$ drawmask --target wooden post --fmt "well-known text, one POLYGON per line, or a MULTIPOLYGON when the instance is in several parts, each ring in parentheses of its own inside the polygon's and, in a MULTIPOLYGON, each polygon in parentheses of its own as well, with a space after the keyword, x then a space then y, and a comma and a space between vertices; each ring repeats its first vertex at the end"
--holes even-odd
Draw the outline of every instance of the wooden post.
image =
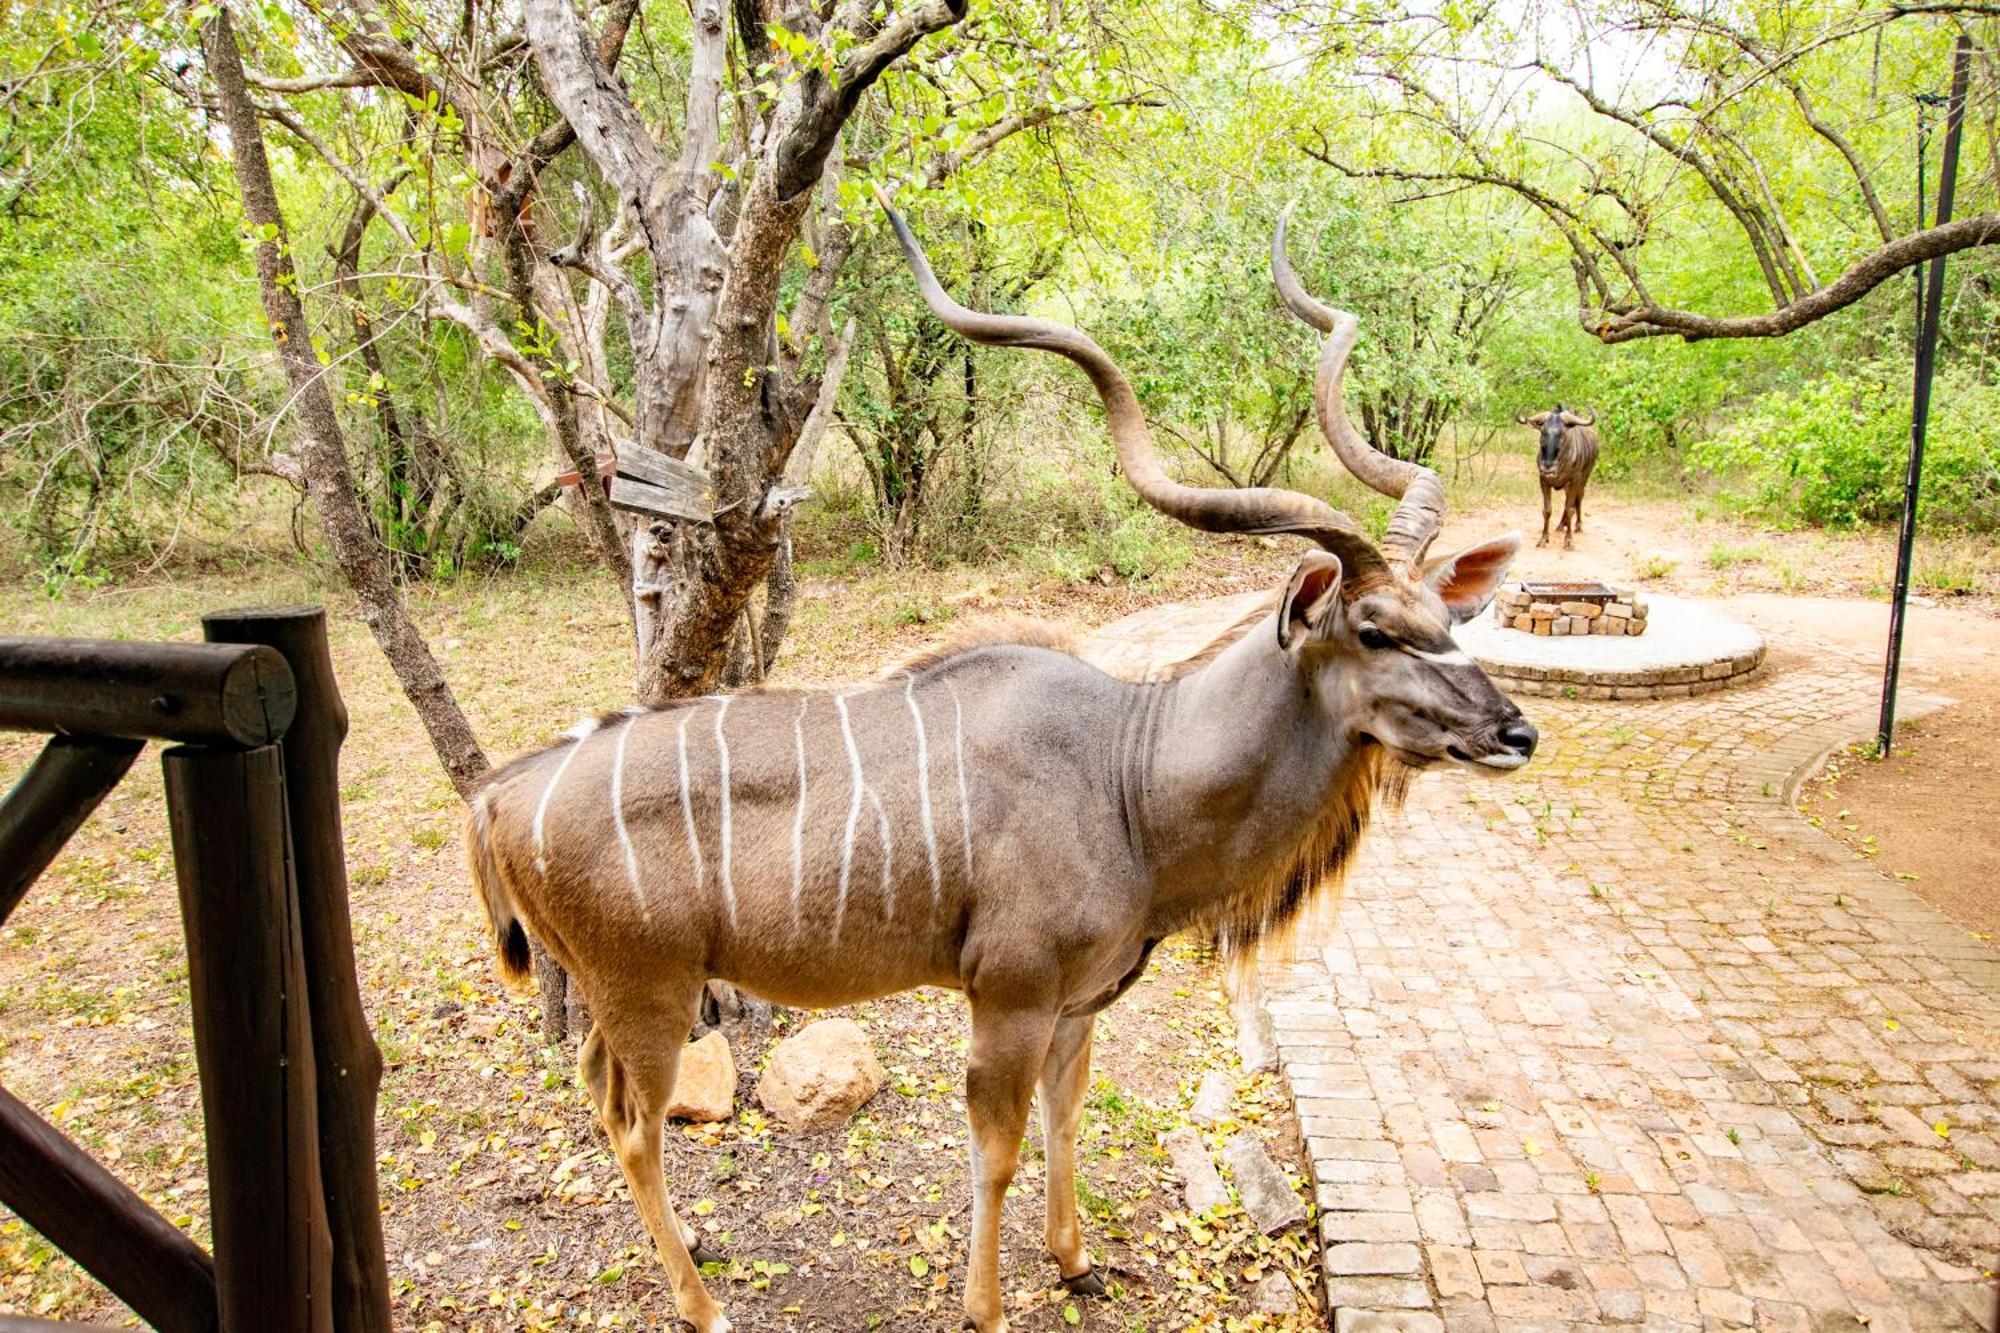
POLYGON ((4 922, 32 884, 101 801, 129 770, 144 743, 136 740, 55 735, 0 805, 0 924, 4 922))
POLYGON ((187 943, 195 1043, 203 1097, 220 1333, 330 1333, 330 1254, 317 1148, 314 1068, 302 944, 289 871, 283 760, 277 745, 245 750, 178 747, 163 755, 166 795, 187 943))
POLYGON ((333 1247, 332 1321, 339 1333, 391 1333, 389 1288, 381 1226, 375 1143, 376 1109, 383 1062, 367 1021, 356 976, 339 798, 338 756, 349 725, 331 663, 323 607, 233 609, 204 616, 204 632, 210 641, 263 644, 275 649, 290 665, 299 694, 295 720, 281 742, 317 1080, 319 1163, 333 1247))
POLYGON ((213 1333, 217 1325, 216 1283, 211 1261, 190 1238, 159 1215, 122 1182, 7 1091, 0 1088, 0 1197, 25 1221, 94 1276, 159 1333, 213 1333))

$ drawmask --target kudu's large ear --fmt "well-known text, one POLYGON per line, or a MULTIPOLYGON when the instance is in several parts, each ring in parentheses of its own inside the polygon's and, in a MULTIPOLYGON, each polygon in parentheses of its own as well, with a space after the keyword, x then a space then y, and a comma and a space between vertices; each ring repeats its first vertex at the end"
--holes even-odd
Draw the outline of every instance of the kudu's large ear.
POLYGON ((1288 649, 1322 626, 1335 611, 1343 572, 1340 560, 1323 551, 1312 551, 1303 556, 1288 581, 1278 609, 1278 639, 1281 649, 1288 649))
POLYGON ((1455 623, 1467 621, 1481 612, 1492 600, 1521 546, 1519 534, 1507 534, 1426 563, 1423 580, 1444 602, 1455 623))

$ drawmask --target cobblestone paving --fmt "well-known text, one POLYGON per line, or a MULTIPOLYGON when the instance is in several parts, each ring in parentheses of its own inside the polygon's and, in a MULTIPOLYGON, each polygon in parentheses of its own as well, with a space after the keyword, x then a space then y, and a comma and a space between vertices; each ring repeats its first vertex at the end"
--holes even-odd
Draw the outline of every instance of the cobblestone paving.
POLYGON ((1322 911, 1289 963, 1265 962, 1262 995, 1313 1155, 1330 1300, 1338 1333, 1593 1327, 1944 1330, 1991 1327, 2000 1214, 2000 954, 1804 823, 1789 807, 1789 780, 1826 748, 1871 732, 1875 664, 1829 652, 1798 653, 1723 694, 1654 703, 1525 700, 1545 739, 1533 766, 1509 782, 1454 771, 1426 774, 1366 842, 1338 913, 1322 911))

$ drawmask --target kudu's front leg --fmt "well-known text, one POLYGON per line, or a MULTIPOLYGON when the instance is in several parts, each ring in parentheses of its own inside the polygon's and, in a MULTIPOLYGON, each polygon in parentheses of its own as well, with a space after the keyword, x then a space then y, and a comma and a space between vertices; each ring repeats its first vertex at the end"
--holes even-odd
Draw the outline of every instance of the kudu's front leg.
POLYGON ((967 1080, 967 1101, 971 1132, 973 1223, 965 1301, 966 1325, 977 1333, 1008 1333, 999 1279, 1001 1215, 1005 1193, 1013 1178, 1035 1086, 1049 1051, 1055 1016, 1044 1008, 1003 1008, 992 1002, 972 1001, 972 1038, 967 1080))
POLYGON ((1047 1173, 1045 1237, 1049 1252, 1057 1261, 1066 1287, 1080 1295, 1102 1295, 1105 1285, 1094 1272, 1079 1222, 1075 1186, 1077 1133, 1089 1083, 1094 1014, 1058 1020, 1042 1070, 1039 1092, 1047 1173))

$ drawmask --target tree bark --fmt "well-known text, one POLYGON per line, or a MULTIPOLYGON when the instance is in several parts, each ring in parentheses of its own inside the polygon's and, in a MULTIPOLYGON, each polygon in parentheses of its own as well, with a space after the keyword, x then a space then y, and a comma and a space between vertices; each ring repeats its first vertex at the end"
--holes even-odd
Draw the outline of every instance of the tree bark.
POLYGON ((371 539, 351 473, 346 443, 324 375, 312 348, 284 222, 228 8, 220 8, 203 26, 203 48, 230 134, 234 169, 243 197, 245 216, 257 238, 256 261, 268 326, 294 396, 293 415, 300 437, 299 456, 307 487, 340 570, 362 604, 364 618, 423 724, 454 788, 464 795, 490 766, 426 642, 399 597, 386 557, 371 539))

